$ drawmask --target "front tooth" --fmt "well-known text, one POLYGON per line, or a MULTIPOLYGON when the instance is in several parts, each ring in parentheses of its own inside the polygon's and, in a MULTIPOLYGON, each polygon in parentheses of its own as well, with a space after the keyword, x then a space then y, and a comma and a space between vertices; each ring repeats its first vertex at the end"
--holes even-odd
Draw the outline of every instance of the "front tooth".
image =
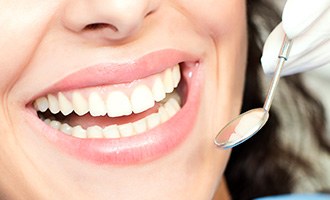
POLYGON ((131 101, 132 109, 134 113, 140 113, 154 106, 155 104, 152 93, 149 88, 145 85, 140 85, 136 87, 131 95, 131 101))
POLYGON ((170 93, 172 92, 174 88, 173 85, 172 71, 171 68, 167 68, 164 73, 163 81, 164 83, 165 88, 165 92, 170 93))
POLYGON ((56 114, 60 111, 59 104, 57 99, 54 95, 48 94, 50 95, 47 95, 49 106, 49 110, 52 112, 50 113, 56 114))
POLYGON ((135 133, 132 123, 128 123, 126 124, 120 125, 118 126, 120 134, 123 137, 127 137, 135 135, 135 133))
POLYGON ((132 112, 131 104, 129 98, 122 92, 118 91, 114 91, 114 92, 109 93, 106 103, 108 116, 111 117, 117 117, 121 116, 130 115, 132 112))
POLYGON ((74 127, 73 126, 72 132, 72 136, 79 138, 87 138, 86 130, 85 130, 79 125, 74 127))
POLYGON ((155 80, 154 84, 152 88, 152 91, 154 98, 155 101, 158 102, 162 100, 166 97, 166 93, 164 87, 164 85, 160 77, 157 77, 155 80))
POLYGON ((60 91, 58 94, 59 103, 59 107, 63 115, 67 115, 71 113, 73 110, 72 104, 60 91))
POLYGON ((93 127, 88 127, 87 130, 87 137, 90 138, 103 138, 102 128, 98 126, 91 126, 93 127))
POLYGON ((120 138, 120 134, 118 128, 118 126, 116 125, 110 125, 103 129, 103 134, 105 138, 120 138))
POLYGON ((146 117, 147 119, 147 124, 149 129, 151 129, 155 127, 160 124, 160 117, 158 113, 154 113, 146 117))
POLYGON ((46 97, 40 97, 42 98, 38 98, 35 102, 34 105, 36 109, 42 112, 44 112, 48 109, 49 105, 48 101, 46 97))
POLYGON ((147 127, 146 120, 143 118, 139 120, 134 122, 133 123, 134 130, 135 130, 137 134, 145 132, 147 129, 147 127))
POLYGON ((175 65, 177 66, 173 67, 172 71, 173 85, 175 89, 178 85, 180 81, 181 77, 180 67, 179 65, 175 65))
POLYGON ((107 113, 105 104, 103 100, 98 94, 99 93, 94 92, 90 94, 89 99, 89 104, 90 114, 93 116, 103 116, 107 113))
POLYGON ((72 101, 74 112, 80 116, 81 116, 87 113, 89 110, 88 102, 85 99, 79 92, 74 92, 72 96, 72 101))

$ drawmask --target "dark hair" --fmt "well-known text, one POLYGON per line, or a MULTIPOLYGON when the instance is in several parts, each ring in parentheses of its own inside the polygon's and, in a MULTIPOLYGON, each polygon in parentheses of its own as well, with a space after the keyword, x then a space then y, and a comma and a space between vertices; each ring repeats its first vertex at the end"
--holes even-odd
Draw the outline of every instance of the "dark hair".
MULTIPOLYGON (((289 193, 292 192, 295 182, 292 172, 293 170, 303 170, 306 174, 313 175, 313 169, 309 161, 290 149, 285 147, 280 140, 279 133, 283 124, 273 106, 270 112, 270 116, 269 120, 266 124, 254 137, 242 144, 234 148, 225 173, 226 179, 230 193, 233 199, 251 199, 264 196, 289 193)), ((249 41, 249 46, 248 61, 243 101, 242 112, 255 108, 263 106, 264 98, 263 93, 264 87, 262 86, 264 74, 260 65, 260 59, 262 51, 264 33, 268 33, 281 21, 275 6, 264 0, 247 0, 247 6, 249 41)), ((284 108, 280 112, 287 112, 290 118, 290 112, 300 117, 300 122, 304 119, 313 134, 320 147, 330 152, 330 147, 325 141, 325 116, 323 107, 308 91, 305 87, 299 75, 292 75, 281 79, 282 89, 288 88, 284 91, 277 91, 276 99, 281 102, 281 107, 291 101, 295 103, 284 108), (296 108, 291 105, 299 105, 296 108), (292 97, 290 98, 283 98, 286 96, 292 97)))

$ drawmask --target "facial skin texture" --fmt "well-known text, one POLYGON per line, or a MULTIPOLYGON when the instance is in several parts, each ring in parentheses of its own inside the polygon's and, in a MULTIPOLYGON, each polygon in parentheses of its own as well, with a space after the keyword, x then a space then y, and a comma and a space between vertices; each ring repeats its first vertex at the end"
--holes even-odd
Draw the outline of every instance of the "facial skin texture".
POLYGON ((98 0, 81 1, 75 0, 0 0, 0 22, 2 26, 0 34, 0 107, 0 137, 0 170, 1 176, 0 183, 1 199, 119 199, 170 199, 175 200, 194 199, 199 200, 212 199, 220 181, 228 159, 230 152, 217 149, 213 143, 213 139, 217 133, 228 121, 239 113, 241 104, 245 67, 247 43, 245 0, 176 0, 170 1, 150 0, 110 0, 106 1, 98 0), (36 96, 42 91, 72 73, 95 63, 106 61, 115 63, 126 62, 152 52, 168 48, 184 51, 198 56, 202 74, 200 80, 201 90, 200 94, 201 98, 196 121, 192 132, 183 143, 168 154, 155 160, 140 164, 124 166, 110 165, 98 165, 75 158, 58 149, 44 138, 42 129, 31 125, 28 121, 28 107, 36 96), (110 28, 103 28, 84 31, 84 27, 95 23, 111 24, 110 28))

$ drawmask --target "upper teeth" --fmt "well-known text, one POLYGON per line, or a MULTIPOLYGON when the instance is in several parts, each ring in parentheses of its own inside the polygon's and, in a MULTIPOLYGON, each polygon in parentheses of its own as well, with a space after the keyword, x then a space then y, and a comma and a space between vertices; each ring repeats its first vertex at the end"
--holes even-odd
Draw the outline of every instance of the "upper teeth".
POLYGON ((151 87, 142 81, 128 94, 120 90, 113 90, 105 95, 102 91, 96 91, 90 92, 87 96, 78 91, 64 93, 60 92, 56 95, 51 94, 38 98, 34 103, 35 109, 42 112, 49 110, 51 113, 56 114, 60 112, 64 115, 68 115, 73 112, 80 116, 89 112, 92 116, 102 116, 107 115, 111 117, 116 117, 128 115, 135 113, 140 113, 147 110, 155 105, 155 101, 158 102, 162 100, 166 97, 166 93, 171 93, 179 84, 181 77, 179 65, 167 69, 163 72, 152 77, 152 82, 151 87))

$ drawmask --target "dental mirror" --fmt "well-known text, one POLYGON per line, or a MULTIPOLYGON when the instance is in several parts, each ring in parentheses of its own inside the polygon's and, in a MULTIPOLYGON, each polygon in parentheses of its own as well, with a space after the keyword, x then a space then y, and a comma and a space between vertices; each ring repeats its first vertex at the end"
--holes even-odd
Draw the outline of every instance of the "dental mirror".
POLYGON ((225 149, 231 148, 236 146, 240 144, 250 138, 260 130, 264 126, 267 121, 269 116, 269 112, 274 96, 275 91, 279 81, 281 72, 285 62, 288 58, 292 42, 285 36, 283 40, 282 46, 280 52, 278 56, 278 61, 275 72, 267 93, 266 99, 262 108, 258 108, 250 110, 242 114, 235 118, 226 125, 218 134, 214 139, 214 143, 219 147, 225 149))

